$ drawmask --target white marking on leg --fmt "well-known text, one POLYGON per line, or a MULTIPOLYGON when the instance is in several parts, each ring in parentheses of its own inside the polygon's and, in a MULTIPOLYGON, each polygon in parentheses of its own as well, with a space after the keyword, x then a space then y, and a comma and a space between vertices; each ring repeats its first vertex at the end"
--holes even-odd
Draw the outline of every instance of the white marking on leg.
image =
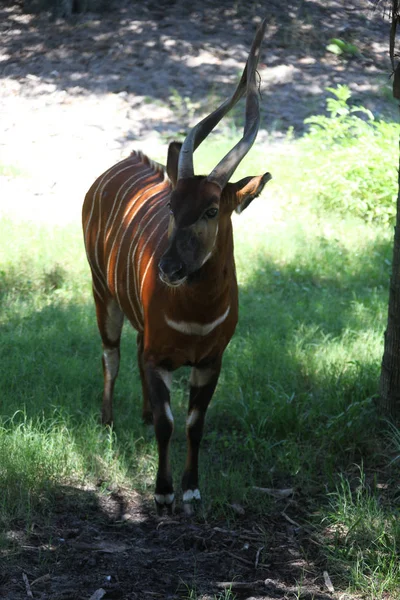
POLYGON ((199 412, 197 409, 193 409, 188 416, 186 421, 186 425, 187 429, 191 428, 197 420, 199 417, 199 412))
POLYGON ((202 387, 208 384, 215 374, 215 370, 209 368, 201 369, 194 367, 191 369, 190 385, 194 387, 202 387))
POLYGON ((165 412, 165 414, 167 418, 172 425, 174 424, 174 420, 171 409, 169 403, 165 403, 165 408, 164 406, 165 412))
POLYGON ((107 379, 113 380, 116 376, 118 372, 119 362, 120 361, 119 357, 118 348, 108 348, 103 350, 103 356, 105 367, 107 379))
POLYGON ((183 502, 187 502, 187 503, 195 501, 200 501, 201 499, 201 495, 199 489, 196 488, 195 490, 187 490, 183 495, 183 502))
POLYGON ((111 342, 116 342, 120 336, 124 317, 122 312, 114 300, 113 300, 108 303, 107 308, 107 317, 105 329, 108 337, 111 342))
POLYGON ((173 493, 171 494, 155 494, 154 497, 157 503, 161 505, 169 505, 173 503, 175 498, 175 494, 173 493))
POLYGON ((172 320, 165 314, 165 320, 168 326, 177 331, 184 334, 188 335, 192 335, 205 336, 207 335, 226 320, 230 310, 230 306, 229 305, 224 314, 212 322, 207 324, 202 324, 194 322, 176 321, 172 320))
POLYGON ((172 383, 172 372, 160 367, 156 368, 156 372, 160 377, 169 391, 171 391, 172 383))

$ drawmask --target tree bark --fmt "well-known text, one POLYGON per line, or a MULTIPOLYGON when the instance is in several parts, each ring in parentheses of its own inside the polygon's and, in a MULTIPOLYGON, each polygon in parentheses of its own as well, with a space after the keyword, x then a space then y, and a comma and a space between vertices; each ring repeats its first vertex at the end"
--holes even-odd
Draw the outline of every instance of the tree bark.
MULTIPOLYGON (((400 420, 400 175, 399 177, 399 188, 397 202, 397 208, 396 223, 394 235, 393 257, 392 262, 392 272, 390 282, 387 327, 384 338, 384 351, 382 363, 380 382, 379 406, 382 412, 398 423, 400 420)), ((400 172, 400 162, 399 164, 399 174, 400 172)))
MULTIPOLYGON (((396 422, 400 422, 400 158, 399 160, 399 171, 396 221, 393 250, 392 271, 390 282, 387 327, 384 338, 384 352, 382 362, 379 392, 379 409, 396 422)), ((400 73, 399 62, 396 67, 394 63, 396 30, 399 22, 399 0, 392 0, 392 23, 390 37, 390 53, 393 70, 393 94, 395 98, 400 99, 400 73)))

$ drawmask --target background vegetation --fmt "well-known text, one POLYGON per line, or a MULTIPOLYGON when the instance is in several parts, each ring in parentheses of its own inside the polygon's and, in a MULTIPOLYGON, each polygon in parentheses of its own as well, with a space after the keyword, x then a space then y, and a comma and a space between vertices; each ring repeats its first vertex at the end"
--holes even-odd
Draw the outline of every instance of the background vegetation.
MULTIPOLYGON (((235 176, 270 170, 274 177, 266 192, 239 218, 234 218, 238 277, 240 285, 240 322, 225 356, 223 373, 208 418, 201 460, 204 517, 210 520, 238 518, 233 506, 240 506, 251 515, 265 515, 274 510, 271 500, 254 487, 294 488, 293 501, 301 521, 305 524, 333 581, 340 589, 364 593, 367 598, 395 597, 400 585, 398 499, 400 432, 380 419, 375 407, 386 320, 396 182, 398 125, 376 120, 369 110, 352 106, 348 88, 337 87, 328 103, 329 116, 309 118, 310 132, 298 141, 290 139, 248 157, 235 176)), ((78 224, 57 228, 4 218, 0 223, 0 239, 8 241, 0 248, 0 384, 1 394, 0 445, 0 529, 5 532, 19 519, 28 530, 36 518, 53 512, 57 493, 65 485, 101 481, 104 491, 116 484, 139 490, 150 503, 156 466, 156 447, 152 433, 141 424, 140 387, 136 364, 135 333, 126 325, 122 345, 122 365, 116 391, 115 430, 103 430, 98 423, 101 386, 100 342, 96 327, 89 274, 78 224)), ((185 455, 186 372, 182 369, 174 378, 173 410, 177 424, 173 442, 173 462, 178 482, 185 455)), ((224 135, 198 151, 199 170, 207 171, 233 142, 224 135)), ((8 174, 21 176, 18 170, 7 165, 8 174)), ((5 548, 11 544, 5 533, 0 541, 5 548)))

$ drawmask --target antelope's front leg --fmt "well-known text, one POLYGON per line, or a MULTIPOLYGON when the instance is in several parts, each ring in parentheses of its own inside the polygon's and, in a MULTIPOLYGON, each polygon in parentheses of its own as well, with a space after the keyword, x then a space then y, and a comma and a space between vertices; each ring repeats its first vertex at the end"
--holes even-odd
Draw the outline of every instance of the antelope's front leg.
POLYGON ((174 422, 170 406, 170 392, 172 381, 172 373, 163 368, 147 364, 144 369, 145 375, 150 397, 150 402, 152 410, 155 433, 158 446, 158 467, 155 490, 155 501, 158 514, 162 514, 164 506, 171 515, 172 514, 175 500, 169 456, 169 451, 170 439, 172 435, 174 426, 174 422))
POLYGON ((198 482, 198 462, 199 450, 202 437, 205 417, 207 409, 215 390, 218 380, 221 367, 221 360, 204 368, 193 367, 191 372, 190 387, 190 396, 188 414, 186 425, 186 431, 188 447, 185 469, 182 480, 184 511, 190 515, 193 511, 193 505, 201 500, 198 482))

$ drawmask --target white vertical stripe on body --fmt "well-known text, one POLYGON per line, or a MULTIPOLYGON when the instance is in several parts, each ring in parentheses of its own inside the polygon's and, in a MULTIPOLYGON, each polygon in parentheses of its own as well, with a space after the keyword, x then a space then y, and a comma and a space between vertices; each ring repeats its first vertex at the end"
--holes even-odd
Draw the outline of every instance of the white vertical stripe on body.
MULTIPOLYGON (((157 253, 159 247, 163 241, 163 236, 160 236, 160 238, 156 245, 152 254, 149 258, 144 272, 143 275, 140 288, 140 301, 142 304, 142 297, 144 284, 147 273, 150 267, 150 265, 153 261, 154 257, 157 253)), ((166 217, 161 221, 159 225, 165 220, 168 221, 169 218, 167 214, 166 217)))
MULTIPOLYGON (((135 247, 129 260, 134 265, 136 264, 135 290, 138 303, 142 306, 142 298, 141 294, 142 288, 142 283, 140 280, 140 269, 143 256, 146 247, 151 239, 158 230, 161 224, 169 217, 166 213, 165 216, 159 220, 155 221, 153 229, 148 234, 138 257, 135 262, 134 256, 136 252, 137 246, 135 247)), ((163 194, 161 198, 154 203, 153 207, 160 207, 154 213, 152 217, 148 220, 143 229, 138 231, 139 236, 143 235, 144 232, 151 224, 165 209, 165 195, 163 194)), ((147 267, 145 271, 147 274, 147 267)))
MULTIPOLYGON (((94 247, 94 257, 96 265, 97 270, 101 275, 101 271, 99 261, 98 250, 99 240, 102 233, 102 229, 101 225, 102 221, 102 217, 101 204, 102 196, 105 186, 109 184, 113 179, 126 170, 130 169, 133 165, 129 165, 119 169, 111 175, 108 179, 104 178, 100 181, 98 186, 93 196, 93 205, 97 200, 98 208, 98 214, 99 212, 97 227, 97 233, 95 242, 94 247)), ((118 163, 115 168, 121 167, 121 163, 118 163)), ((125 161, 132 160, 131 157, 125 161)))
MULTIPOLYGON (((115 222, 120 208, 124 208, 124 203, 127 196, 131 191, 133 189, 138 186, 140 181, 145 181, 148 176, 147 172, 140 177, 137 176, 141 173, 136 173, 128 178, 123 184, 118 191, 117 194, 118 195, 123 187, 130 182, 128 186, 125 190, 122 196, 113 218, 112 222, 107 234, 107 227, 113 213, 111 212, 104 231, 105 235, 105 242, 107 242, 110 236, 114 230, 115 222)), ((114 203, 112 211, 114 210, 114 203)))
MULTIPOLYGON (((117 270, 123 241, 138 211, 142 205, 140 201, 143 195, 146 190, 142 190, 141 194, 135 196, 132 201, 128 205, 124 213, 113 241, 109 254, 107 269, 107 275, 108 277, 109 267, 114 247, 117 241, 121 229, 124 228, 121 239, 118 242, 118 249, 114 267, 114 282, 115 294, 119 303, 118 291, 117 270), (129 213, 133 213, 129 217, 129 222, 125 224, 125 219, 128 217, 129 213)), ((139 326, 141 324, 134 308, 133 309, 135 318, 139 326)))

